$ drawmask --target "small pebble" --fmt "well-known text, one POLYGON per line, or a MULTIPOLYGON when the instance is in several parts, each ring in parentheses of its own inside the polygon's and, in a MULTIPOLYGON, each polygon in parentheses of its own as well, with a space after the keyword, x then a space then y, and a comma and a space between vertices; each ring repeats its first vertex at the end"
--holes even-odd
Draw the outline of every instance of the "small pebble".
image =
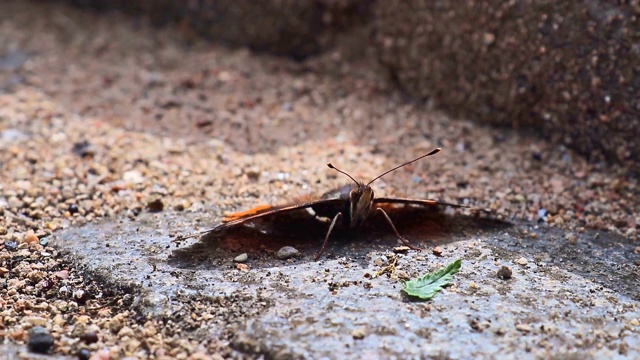
POLYGON ((9 208, 13 209, 17 209, 21 208, 24 204, 25 203, 16 197, 14 196, 8 199, 8 204, 9 208))
POLYGON ((541 219, 539 218, 543 219, 546 218, 547 214, 547 211, 548 210, 540 208, 542 209, 539 209, 537 215, 538 213, 538 218, 541 219))
POLYGON ((109 350, 105 349, 106 350, 100 350, 93 354, 90 358, 90 360, 110 360, 111 358, 109 350))
POLYGON ((397 246, 399 247, 394 247, 393 250, 394 253, 406 253, 411 249, 407 246, 397 246))
POLYGON ((79 212, 79 209, 77 205, 75 204, 70 204, 67 209, 70 214, 72 215, 79 212))
POLYGON ((1 276, 9 272, 9 270, 8 269, 4 267, 0 267, 0 276, 1 276))
POLYGON ((45 326, 47 323, 47 319, 46 319, 42 317, 34 316, 26 316, 21 320, 24 322, 32 325, 33 326, 45 326))
POLYGON ((575 234, 571 233, 567 233, 565 237, 567 240, 569 244, 573 245, 577 244, 577 237, 575 234))
POLYGON ((352 331, 352 336, 353 338, 358 340, 363 339, 366 335, 364 328, 358 328, 352 331))
POLYGON ((531 326, 527 324, 518 324, 517 326, 516 324, 516 329, 521 332, 527 334, 525 333, 529 333, 531 330, 531 326))
POLYGON ((73 295, 73 300, 82 305, 84 305, 89 298, 89 296, 88 292, 82 289, 77 289, 79 290, 74 291, 72 297, 73 295))
POLYGON ((30 351, 38 353, 46 353, 52 346, 54 342, 52 337, 45 328, 40 326, 36 326, 30 330, 28 334, 29 336, 28 344, 27 344, 30 351))
POLYGON ((470 327, 474 330, 480 332, 482 332, 483 328, 479 321, 476 319, 472 319, 469 323, 470 327))
POLYGON ((246 173, 247 177, 252 180, 257 180, 260 176, 261 174, 259 170, 255 168, 251 168, 253 169, 249 169, 246 173))
POLYGON ((36 243, 39 241, 38 237, 35 235, 33 231, 29 231, 26 235, 24 239, 24 240, 27 244, 31 244, 36 243))
POLYGON ((436 247, 432 249, 432 253, 436 256, 442 256, 443 250, 441 247, 437 246, 436 247))
POLYGON ((27 333, 22 327, 19 327, 9 333, 9 338, 16 341, 22 341, 24 340, 27 333))
POLYGON ((293 247, 289 246, 285 246, 280 249, 279 250, 276 255, 277 258, 283 260, 299 256, 300 254, 298 250, 293 247))
POLYGON ((54 276, 55 276, 60 279, 67 279, 69 276, 69 271, 67 270, 61 270, 56 272, 55 271, 54 276))
POLYGON ((242 253, 234 258, 234 262, 238 263, 242 263, 248 260, 248 254, 246 253, 242 253))
POLYGON ((123 173, 123 180, 127 183, 138 184, 144 182, 144 178, 142 174, 139 171, 135 170, 130 170, 123 173))
POLYGON ((91 143, 86 140, 85 140, 74 143, 72 148, 72 152, 77 155, 83 157, 90 157, 94 155, 95 153, 91 148, 91 143))
POLYGON ((75 323, 77 324, 75 325, 81 324, 85 325, 89 322, 91 318, 89 316, 85 315, 81 315, 77 317, 75 323))
POLYGON ((498 270, 497 275, 500 279, 501 278, 505 280, 511 279, 512 277, 512 271, 510 267, 506 266, 503 266, 498 270))
POLYGON ((157 212, 161 212, 164 208, 164 204, 160 198, 148 202, 146 206, 148 211, 153 213, 157 212))
POLYGON ((387 263, 388 259, 387 260, 386 256, 382 256, 374 260, 374 265, 379 266, 381 266, 387 263))
POLYGON ((89 360, 91 357, 91 351, 88 349, 80 349, 77 353, 77 358, 80 360, 89 360))
POLYGON ((249 266, 245 264, 240 263, 239 262, 236 266, 237 269, 243 271, 247 271, 249 270, 249 266))
POLYGON ((516 260, 516 263, 520 265, 524 266, 528 264, 528 260, 526 258, 522 257, 520 257, 520 258, 516 260))
POLYGON ((531 155, 534 160, 538 161, 542 161, 542 156, 541 152, 537 151, 533 151, 531 155))
POLYGON ((19 244, 15 241, 6 241, 4 245, 5 247, 8 251, 14 251, 17 249, 18 245, 19 244))
POLYGON ((99 341, 98 334, 95 332, 92 331, 84 333, 81 337, 82 341, 83 341, 87 344, 90 344, 95 343, 99 341))

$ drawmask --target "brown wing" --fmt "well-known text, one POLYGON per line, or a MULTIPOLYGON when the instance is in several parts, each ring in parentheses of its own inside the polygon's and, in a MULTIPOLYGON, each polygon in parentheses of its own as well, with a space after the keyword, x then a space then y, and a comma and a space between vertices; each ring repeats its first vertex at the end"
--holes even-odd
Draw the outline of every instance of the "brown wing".
POLYGON ((345 201, 341 199, 332 199, 328 200, 321 200, 308 202, 300 204, 289 205, 267 208, 263 205, 254 208, 243 212, 227 215, 221 224, 201 233, 219 232, 252 220, 270 216, 276 214, 280 214, 304 209, 319 205, 324 206, 339 205, 345 201))
POLYGON ((425 206, 435 206, 440 205, 453 207, 458 208, 467 208, 471 209, 471 207, 465 205, 449 203, 430 199, 417 199, 405 198, 385 197, 380 198, 374 198, 374 204, 382 204, 386 203, 393 204, 409 204, 425 206))

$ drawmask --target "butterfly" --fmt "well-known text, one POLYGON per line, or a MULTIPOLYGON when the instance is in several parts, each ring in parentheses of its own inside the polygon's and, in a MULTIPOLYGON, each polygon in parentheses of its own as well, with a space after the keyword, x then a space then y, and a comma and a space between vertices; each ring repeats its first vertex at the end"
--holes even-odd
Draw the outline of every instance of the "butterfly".
POLYGON ((421 249, 413 245, 399 233, 390 217, 383 208, 383 204, 407 204, 421 206, 434 206, 441 205, 459 208, 470 208, 465 205, 448 203, 430 199, 417 199, 397 197, 375 197, 371 184, 386 175, 396 170, 426 157, 434 155, 441 151, 441 148, 437 148, 428 153, 388 170, 366 183, 357 180, 349 174, 328 163, 328 167, 350 178, 352 183, 324 193, 319 200, 277 206, 261 205, 248 210, 226 215, 220 224, 212 228, 196 234, 178 237, 177 241, 201 235, 213 234, 222 235, 226 230, 237 227, 252 221, 286 213, 308 209, 312 209, 316 216, 332 219, 320 249, 313 259, 317 261, 324 252, 331 234, 338 225, 351 229, 356 229, 376 215, 384 218, 396 236, 403 244, 413 250, 420 251, 421 249))

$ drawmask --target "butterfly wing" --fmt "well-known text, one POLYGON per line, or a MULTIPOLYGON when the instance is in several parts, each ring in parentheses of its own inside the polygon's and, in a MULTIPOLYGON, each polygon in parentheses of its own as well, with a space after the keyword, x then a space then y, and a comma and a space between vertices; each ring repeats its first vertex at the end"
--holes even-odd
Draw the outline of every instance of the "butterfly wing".
POLYGON ((374 204, 407 204, 425 206, 437 206, 439 205, 452 207, 457 208, 472 208, 465 205, 449 203, 430 199, 415 199, 407 198, 385 197, 381 198, 374 198, 374 204))
POLYGON ((321 200, 289 205, 270 207, 271 206, 262 205, 255 207, 249 210, 226 215, 222 223, 210 229, 205 231, 205 233, 216 232, 220 232, 233 227, 237 226, 246 222, 275 215, 314 207, 315 206, 330 206, 339 205, 345 201, 341 199, 331 199, 329 200, 321 200))
POLYGON ((251 216, 263 214, 275 210, 281 209, 286 207, 289 205, 279 206, 263 205, 259 205, 247 210, 243 211, 236 212, 230 213, 225 213, 222 222, 224 223, 239 219, 244 218, 251 216))

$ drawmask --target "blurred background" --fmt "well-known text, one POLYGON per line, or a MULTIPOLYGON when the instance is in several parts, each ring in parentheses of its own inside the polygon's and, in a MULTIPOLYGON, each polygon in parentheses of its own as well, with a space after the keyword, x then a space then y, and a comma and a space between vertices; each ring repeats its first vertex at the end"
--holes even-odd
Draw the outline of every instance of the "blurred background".
POLYGON ((118 10, 136 17, 145 16, 155 25, 178 24, 186 34, 205 37, 219 43, 292 58, 299 61, 332 53, 353 62, 368 56, 379 66, 379 75, 389 79, 412 100, 442 109, 453 115, 492 125, 512 127, 532 131, 555 142, 564 144, 595 160, 605 159, 637 170, 640 151, 640 31, 638 25, 640 6, 637 2, 584 1, 578 2, 535 1, 459 1, 291 0, 207 0, 173 1, 69 0, 74 5, 103 12, 118 10))

